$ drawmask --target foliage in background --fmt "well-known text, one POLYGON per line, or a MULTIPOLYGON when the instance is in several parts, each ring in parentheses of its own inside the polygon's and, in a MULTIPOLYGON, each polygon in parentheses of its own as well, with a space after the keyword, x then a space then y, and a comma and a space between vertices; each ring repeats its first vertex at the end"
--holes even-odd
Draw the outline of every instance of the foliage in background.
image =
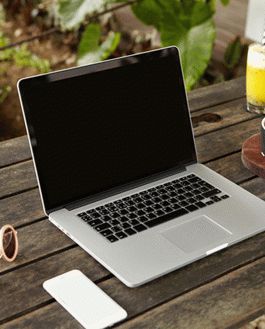
POLYGON ((11 91, 11 87, 7 85, 3 85, 5 86, 0 86, 0 104, 4 101, 10 92, 11 91))
POLYGON ((119 44, 120 40, 120 33, 110 31, 104 41, 100 45, 101 35, 101 28, 99 24, 89 24, 86 28, 82 35, 79 45, 78 50, 78 64, 80 65, 89 63, 93 63, 98 61, 107 59, 115 50, 119 44))
POLYGON ((242 54, 244 49, 244 45, 242 44, 241 43, 240 37, 236 37, 235 40, 230 43, 229 44, 225 52, 224 57, 224 63, 227 68, 232 69, 236 67, 239 63, 242 57, 242 54))
MULTIPOLYGON (((48 60, 40 58, 40 57, 33 53, 28 49, 26 45, 20 45, 22 46, 13 47, 0 51, 0 62, 14 62, 17 66, 24 67, 30 67, 35 68, 38 72, 42 73, 50 71, 50 65, 48 60)), ((11 90, 11 87, 7 85, 2 85, 4 86, 0 86, 0 104, 5 100, 11 90)), ((11 41, 0 31, 0 47, 8 45, 11 41)), ((3 24, 5 19, 5 13, 2 4, 0 4, 0 29, 3 24)), ((4 72, 0 72, 1 75, 4 72)))
POLYGON ((188 91, 195 84, 205 71, 212 54, 213 43, 215 38, 215 30, 212 17, 215 11, 214 6, 214 1, 195 1, 193 0, 179 1, 144 0, 132 6, 133 10, 136 16, 145 23, 149 25, 153 25, 160 32, 161 40, 161 44, 164 46, 176 45, 180 51, 182 62, 182 66, 186 84, 188 91))
MULTIPOLYGON (((162 0, 139 0, 131 5, 133 11, 137 18, 146 24, 154 26, 160 33, 162 46, 176 45, 180 50, 184 75, 187 89, 190 90, 205 72, 211 57, 215 36, 215 29, 213 18, 216 8, 216 0, 172 0, 168 1, 162 0)), ((86 19, 94 13, 101 10, 111 3, 125 3, 129 0, 78 0, 74 1, 68 0, 56 0, 53 13, 55 17, 55 22, 59 25, 62 30, 75 30, 79 29, 81 25, 87 23, 86 19)), ((101 37, 98 26, 88 26, 82 36, 78 54, 78 62, 83 64, 105 59, 118 47, 120 37, 117 33, 108 35, 101 45, 99 45, 101 37)), ((220 0, 224 5, 228 4, 229 0, 220 0)))
MULTIPOLYGON (((17 65, 23 67, 29 67, 36 68, 38 72, 42 73, 47 72, 50 70, 50 65, 48 60, 40 58, 35 54, 34 54, 28 49, 26 45, 22 45, 22 46, 11 48, 4 50, 0 51, 0 62, 3 61, 12 61, 17 65)), ((9 39, 0 32, 0 47, 5 46, 10 43, 9 39)))

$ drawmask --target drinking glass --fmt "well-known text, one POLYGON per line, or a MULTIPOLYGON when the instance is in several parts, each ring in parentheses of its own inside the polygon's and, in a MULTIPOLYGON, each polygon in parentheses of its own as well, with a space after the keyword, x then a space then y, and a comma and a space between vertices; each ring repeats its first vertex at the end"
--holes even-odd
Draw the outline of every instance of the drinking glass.
POLYGON ((250 112, 254 112, 260 114, 265 114, 265 46, 255 43, 250 45, 248 50, 247 65, 246 89, 247 97, 247 110, 250 112))

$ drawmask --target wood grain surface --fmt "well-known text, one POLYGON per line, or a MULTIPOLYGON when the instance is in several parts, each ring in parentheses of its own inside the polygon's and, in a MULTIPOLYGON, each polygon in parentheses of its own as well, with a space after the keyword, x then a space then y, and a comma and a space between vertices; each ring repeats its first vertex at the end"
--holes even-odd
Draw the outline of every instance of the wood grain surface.
MULTIPOLYGON (((43 212, 27 141, 25 137, 0 143, 0 226, 6 223, 14 225, 18 230, 20 249, 17 260, 10 264, 0 262, 0 325, 2 329, 33 328, 80 328, 77 322, 62 309, 42 288, 43 281, 73 268, 79 268, 128 311, 128 319, 115 327, 122 328, 153 328, 157 329, 194 328, 237 328, 265 312, 265 232, 138 288, 132 289, 126 287, 48 221, 43 212)), ((244 140, 259 131, 260 118, 245 111, 244 78, 193 91, 189 96, 196 139, 197 150, 200 161, 259 197, 265 200, 265 185, 263 180, 244 168, 241 161, 241 146, 244 140), (212 118, 219 119, 212 122, 212 118)))

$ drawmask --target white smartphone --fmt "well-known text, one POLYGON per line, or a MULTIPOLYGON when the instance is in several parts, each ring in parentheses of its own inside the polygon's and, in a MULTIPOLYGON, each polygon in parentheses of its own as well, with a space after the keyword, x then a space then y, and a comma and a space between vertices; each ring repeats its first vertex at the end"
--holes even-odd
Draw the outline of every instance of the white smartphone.
POLYGON ((59 303, 86 329, 102 329, 111 326, 127 317, 126 311, 114 301, 104 292, 90 280, 79 270, 73 270, 48 280, 43 283, 44 289, 59 303))

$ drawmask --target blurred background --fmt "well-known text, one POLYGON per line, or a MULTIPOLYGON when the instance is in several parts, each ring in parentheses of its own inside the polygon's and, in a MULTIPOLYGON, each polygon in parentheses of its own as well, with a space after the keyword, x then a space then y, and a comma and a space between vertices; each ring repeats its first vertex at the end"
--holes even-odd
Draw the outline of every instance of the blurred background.
POLYGON ((170 45, 176 45, 180 48, 186 87, 189 90, 245 75, 245 66, 248 41, 244 37, 248 5, 247 0, 120 0, 2 0, 0 4, 0 141, 26 134, 16 88, 17 80, 22 77, 89 63, 170 45))

